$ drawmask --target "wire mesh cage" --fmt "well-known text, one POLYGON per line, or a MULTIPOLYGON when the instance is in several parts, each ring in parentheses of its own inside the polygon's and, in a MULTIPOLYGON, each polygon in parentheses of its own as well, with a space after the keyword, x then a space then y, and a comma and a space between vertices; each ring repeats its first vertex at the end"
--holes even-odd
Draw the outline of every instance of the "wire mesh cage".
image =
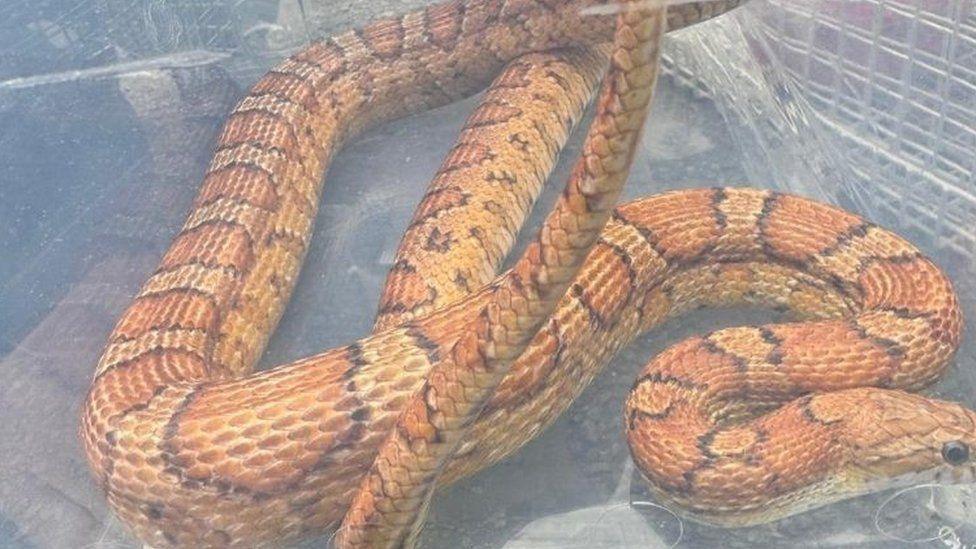
POLYGON ((724 27, 722 34, 691 29, 679 39, 670 59, 672 70, 720 101, 754 153, 745 152, 759 171, 778 165, 781 177, 802 192, 836 192, 871 217, 904 219, 936 245, 968 258, 976 242, 972 222, 976 213, 976 15, 972 2, 871 0, 810 2, 773 0, 742 28, 724 27), (781 143, 786 135, 793 140, 788 144, 781 143))

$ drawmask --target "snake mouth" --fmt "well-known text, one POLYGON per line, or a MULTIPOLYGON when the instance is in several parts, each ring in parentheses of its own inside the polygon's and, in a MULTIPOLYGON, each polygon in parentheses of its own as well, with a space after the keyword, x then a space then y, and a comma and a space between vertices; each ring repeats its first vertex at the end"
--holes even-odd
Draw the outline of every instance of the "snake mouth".
POLYGON ((960 466, 944 466, 937 469, 934 475, 933 483, 941 485, 948 485, 971 484, 976 483, 976 464, 969 464, 960 466))
POLYGON ((817 509, 855 496, 888 491, 894 491, 886 503, 905 491, 917 488, 941 488, 976 483, 976 465, 956 466, 940 465, 931 469, 913 472, 891 477, 875 474, 867 481, 862 475, 837 475, 790 492, 781 494, 755 505, 730 507, 710 506, 701 506, 692 498, 680 497, 652 486, 652 492, 667 508, 683 518, 706 525, 735 529, 765 524, 817 509))
POLYGON ((838 477, 833 477, 801 487, 795 490, 777 495, 751 505, 722 506, 718 505, 701 505, 698 499, 681 497, 652 487, 652 491, 668 509, 683 518, 705 525, 733 529, 750 527, 770 523, 825 506, 851 497, 849 484, 838 477))
MULTIPOLYGON (((976 483, 976 463, 968 461, 961 464, 954 464, 936 460, 940 458, 932 457, 932 461, 937 461, 935 465, 927 468, 898 473, 893 473, 886 467, 861 472, 854 476, 861 479, 855 482, 854 492, 859 495, 883 491, 913 487, 948 487, 976 483)), ((930 450, 929 454, 936 454, 930 450)))

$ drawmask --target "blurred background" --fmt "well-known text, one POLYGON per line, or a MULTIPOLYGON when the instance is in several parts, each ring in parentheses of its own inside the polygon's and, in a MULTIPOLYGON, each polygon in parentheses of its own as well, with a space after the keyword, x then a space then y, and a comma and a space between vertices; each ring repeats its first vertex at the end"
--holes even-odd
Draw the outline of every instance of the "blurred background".
MULTIPOLYGON (((418 0, 5 0, 0 3, 0 373, 0 547, 139 547, 109 512, 88 474, 76 435, 77 412, 108 332, 179 227, 198 186, 222 120, 249 85, 280 59, 316 38, 431 3, 418 0)), ((796 192, 849 208, 913 240, 947 270, 958 286, 968 318, 976 316, 976 2, 969 0, 755 0, 735 14, 667 37, 664 74, 639 160, 627 191, 629 199, 683 186, 746 185, 796 192)), ((620 426, 621 404, 637 370, 655 353, 685 336, 723 326, 779 318, 774 312, 696 312, 645 337, 622 353, 554 426, 507 461, 439 493, 424 536, 425 547, 618 547, 828 547, 959 547, 976 545, 976 520, 967 513, 973 496, 965 489, 924 489, 860 498, 762 527, 727 532, 682 522, 650 504, 632 470, 620 426)), ((353 340, 369 332, 382 282, 410 213, 474 103, 475 98, 385 125, 354 140, 338 155, 329 174, 313 244, 298 289, 261 364, 271 366, 353 340)), ((956 365, 932 392, 976 407, 976 346, 971 328, 956 365)), ((532 220, 537 223, 556 195, 579 148, 578 134, 566 151, 532 220)))

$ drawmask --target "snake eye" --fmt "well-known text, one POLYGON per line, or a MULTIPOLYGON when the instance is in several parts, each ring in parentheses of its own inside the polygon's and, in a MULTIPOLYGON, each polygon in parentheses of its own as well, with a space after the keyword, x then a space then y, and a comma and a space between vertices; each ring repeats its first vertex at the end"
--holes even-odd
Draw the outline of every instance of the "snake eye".
POLYGON ((959 465, 966 462, 969 458, 970 454, 970 449, 965 443, 958 441, 951 441, 944 444, 941 452, 943 457, 946 462, 952 465, 959 465))

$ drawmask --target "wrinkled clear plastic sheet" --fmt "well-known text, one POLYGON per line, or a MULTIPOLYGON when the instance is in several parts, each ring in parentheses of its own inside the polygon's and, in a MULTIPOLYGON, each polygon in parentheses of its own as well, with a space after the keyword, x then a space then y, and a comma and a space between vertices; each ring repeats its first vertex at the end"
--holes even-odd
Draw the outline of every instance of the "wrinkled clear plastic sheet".
MULTIPOLYGON (((0 429, 0 547, 138 547, 111 515, 88 474, 76 435, 77 410, 108 332, 179 226, 197 187, 221 121, 243 90, 279 59, 313 38, 425 4, 416 0, 306 2, 301 0, 126 0, 42 1, 7 0, 0 4, 0 429)), ((852 209, 910 238, 942 265, 956 282, 968 317, 976 319, 976 4, 970 0, 755 1, 738 15, 668 36, 663 77, 644 144, 627 192, 629 199, 674 188, 708 185, 749 185, 794 191, 852 209)), ((554 426, 505 462, 438 494, 423 539, 429 547, 793 547, 964 547, 976 543, 969 489, 919 489, 858 498, 763 527, 728 531, 680 521, 646 495, 631 465, 619 425, 622 402, 636 371, 650 356, 682 337, 723 326, 780 318, 775 312, 713 311, 694 314, 642 338, 622 353, 554 426)), ((261 364, 270 366, 352 340, 369 332, 381 283, 411 212, 476 98, 385 125, 353 141, 334 161, 309 256, 292 303, 261 364)), ((974 335, 970 329, 956 364, 932 393, 974 405, 974 335)), ((581 141, 573 139, 532 219, 537 224, 564 180, 581 141)))

